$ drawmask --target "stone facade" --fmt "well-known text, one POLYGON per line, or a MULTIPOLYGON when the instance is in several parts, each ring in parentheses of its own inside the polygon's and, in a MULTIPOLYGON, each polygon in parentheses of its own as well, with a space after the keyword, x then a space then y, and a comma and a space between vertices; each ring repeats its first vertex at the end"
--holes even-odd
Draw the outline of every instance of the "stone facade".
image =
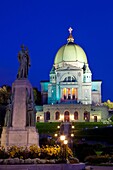
POLYGON ((106 107, 102 106, 85 105, 79 104, 56 104, 52 105, 43 105, 43 110, 37 111, 36 117, 37 121, 44 122, 63 122, 67 121, 74 122, 99 122, 107 119, 108 117, 108 111, 106 107))

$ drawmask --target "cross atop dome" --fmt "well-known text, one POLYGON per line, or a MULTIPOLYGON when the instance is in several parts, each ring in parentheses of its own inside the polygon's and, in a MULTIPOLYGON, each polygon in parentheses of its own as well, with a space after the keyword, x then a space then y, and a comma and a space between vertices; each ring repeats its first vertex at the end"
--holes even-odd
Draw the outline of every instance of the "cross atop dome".
POLYGON ((73 29, 70 27, 68 30, 70 34, 72 33, 73 29))
POLYGON ((74 39, 72 35, 73 28, 72 30, 71 26, 68 30, 70 34, 67 40, 69 45, 70 41, 72 43, 74 43, 74 39))

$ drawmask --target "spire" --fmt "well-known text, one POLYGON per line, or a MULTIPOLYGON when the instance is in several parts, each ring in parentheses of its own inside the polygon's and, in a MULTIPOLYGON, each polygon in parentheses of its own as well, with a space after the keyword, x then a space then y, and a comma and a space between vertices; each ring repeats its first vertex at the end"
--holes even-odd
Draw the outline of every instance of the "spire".
POLYGON ((67 40, 69 44, 70 42, 74 43, 74 37, 73 39, 72 33, 73 29, 70 27, 68 30, 70 35, 69 36, 67 40))

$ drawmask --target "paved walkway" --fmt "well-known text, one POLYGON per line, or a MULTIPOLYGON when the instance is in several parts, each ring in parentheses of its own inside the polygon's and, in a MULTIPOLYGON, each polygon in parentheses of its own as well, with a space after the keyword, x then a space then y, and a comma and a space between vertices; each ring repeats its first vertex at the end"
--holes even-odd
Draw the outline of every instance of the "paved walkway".
POLYGON ((86 169, 89 170, 92 168, 92 170, 113 170, 113 166, 86 166, 86 168, 91 167, 90 169, 86 169))

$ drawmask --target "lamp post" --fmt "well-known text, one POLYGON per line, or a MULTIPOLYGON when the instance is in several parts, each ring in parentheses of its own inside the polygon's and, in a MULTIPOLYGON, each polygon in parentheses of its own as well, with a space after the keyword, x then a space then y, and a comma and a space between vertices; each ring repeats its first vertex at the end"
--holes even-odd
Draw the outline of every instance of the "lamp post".
POLYGON ((70 137, 70 147, 74 154, 74 134, 75 133, 71 132, 70 137))
POLYGON ((66 161, 67 155, 67 148, 68 140, 65 139, 64 142, 64 147, 65 159, 66 161))
POLYGON ((60 137, 61 145, 62 159, 65 163, 66 161, 66 146, 68 142, 66 139, 65 135, 61 135, 60 137))

